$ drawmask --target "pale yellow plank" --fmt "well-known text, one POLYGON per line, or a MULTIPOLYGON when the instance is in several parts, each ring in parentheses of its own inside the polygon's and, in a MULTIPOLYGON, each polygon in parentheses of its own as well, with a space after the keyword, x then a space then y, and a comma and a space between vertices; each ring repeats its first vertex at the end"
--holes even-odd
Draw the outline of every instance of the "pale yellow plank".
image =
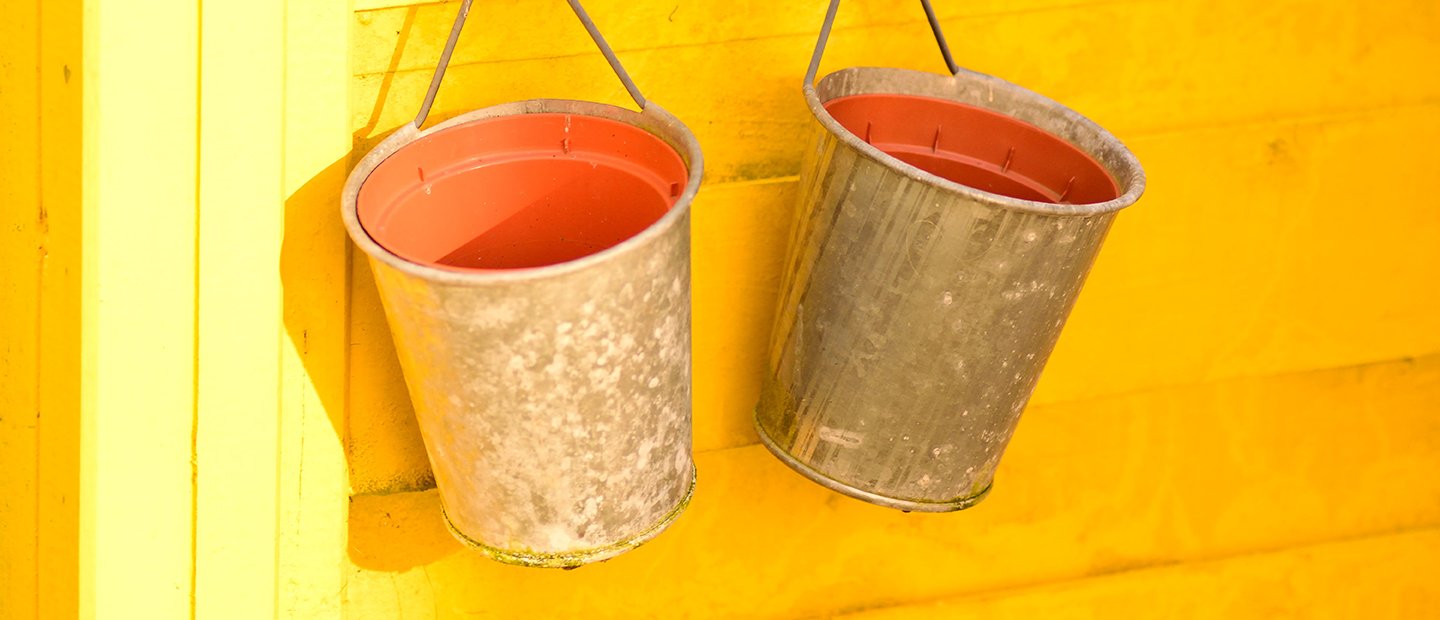
MULTIPOLYGON (((1156 132, 1430 102, 1440 99, 1440 81, 1417 79, 1440 60, 1440 16, 1428 0, 1372 4, 1318 0, 1288 0, 1260 5, 1239 0, 1192 2, 1127 2, 974 17, 947 21, 958 62, 1039 91, 1093 118, 1126 141, 1156 132)), ((694 130, 705 152, 711 182, 790 176, 798 172, 800 148, 812 127, 798 88, 814 42, 813 26, 808 23, 793 35, 623 51, 619 55, 649 98, 674 113, 694 130)), ((501 46, 511 54, 504 61, 451 65, 434 114, 436 118, 502 102, 537 97, 579 98, 633 106, 604 62, 558 2, 476 10, 556 11, 525 39, 497 39, 476 20, 467 30, 474 39, 461 52, 483 44, 501 46), (559 39, 580 55, 556 56, 535 50, 559 39)), ((437 53, 426 50, 427 61, 394 73, 367 73, 356 78, 351 104, 352 126, 371 142, 412 117, 426 89, 437 53)), ((922 20, 899 25, 866 27, 835 33, 824 70, 857 65, 942 69, 922 20)), ((373 64, 388 67, 396 50, 444 42, 448 22, 440 16, 407 29, 402 24, 373 22, 374 37, 368 37, 358 15, 355 54, 384 56, 373 64), (409 34, 401 47, 397 31, 409 34)), ((772 2, 755 8, 745 19, 761 22, 785 11, 818 11, 823 4, 772 2)), ((626 33, 654 28, 654 20, 621 23, 606 32, 618 45, 626 33)), ((842 13, 878 21, 882 10, 867 18, 848 3, 842 13)), ((914 5, 887 6, 913 20, 914 5)))
POLYGON ((267 43, 284 39, 284 0, 242 3, 209 1, 201 6, 200 113, 198 350, 196 460, 195 618, 273 618, 278 607, 278 466, 280 347, 282 328, 281 284, 276 264, 283 234, 283 141, 284 65, 283 46, 267 43))
POLYGON ((195 282, 197 7, 194 2, 167 0, 136 5, 87 4, 85 76, 84 301, 84 351, 81 450, 81 615, 119 618, 189 616, 191 609, 195 282), (138 558, 144 558, 144 570, 135 569, 138 558))
MULTIPOLYGON (((445 533, 434 491, 355 498, 350 517, 348 612, 357 617, 390 617, 433 599, 434 607, 416 617, 586 617, 590 618, 795 617, 1021 587, 1158 565, 1226 557, 1440 525, 1440 433, 1434 413, 1440 409, 1440 358, 1245 380, 1045 407, 1031 410, 1000 470, 993 495, 974 509, 954 514, 905 514, 838 496, 791 472, 759 446, 700 454, 700 482, 693 504, 671 529, 646 545, 611 561, 568 573, 505 566, 463 549, 445 533)), ((1420 575, 1427 568, 1404 557, 1396 559, 1420 575)))
POLYGON ((80 483, 82 287, 82 198, 84 149, 82 144, 85 73, 83 65, 83 5, 77 0, 40 2, 40 147, 42 199, 47 216, 47 237, 41 267, 40 348, 39 517, 39 618, 72 618, 78 616, 79 596, 80 483))
POLYGON ((323 0, 286 0, 284 38, 284 168, 280 172, 284 202, 283 240, 279 260, 285 333, 281 350, 279 519, 279 617, 304 619, 339 617, 342 587, 347 485, 343 440, 345 429, 348 242, 339 218, 339 196, 346 172, 351 137, 343 113, 347 87, 347 40, 345 24, 351 19, 348 3, 323 0))
POLYGON ((1142 202, 1119 217, 1039 387, 1037 402, 1053 402, 1149 387, 1420 356, 1440 350, 1440 288, 1423 283, 1440 282, 1440 245, 1420 241, 1440 237, 1440 211, 1415 198, 1414 188, 1377 179, 1440 179, 1440 161, 1423 145, 1440 138, 1440 104, 1356 116, 1170 134, 1133 140, 1135 151, 1149 167, 1152 181, 1142 202))
POLYGON ((0 86, 0 142, 8 146, 0 150, 0 473, 0 564, 0 617, 20 619, 38 618, 38 498, 39 354, 40 266, 45 238, 45 216, 40 209, 39 160, 38 8, 34 2, 9 2, 0 7, 0 86))
POLYGON ((1138 571, 966 599, 848 614, 839 617, 855 620, 1038 618, 1065 619, 1099 618, 1166 619, 1207 618, 1264 618, 1291 617, 1315 619, 1390 618, 1425 618, 1440 610, 1440 581, 1433 577, 1440 569, 1440 530, 1433 529, 1283 550, 1270 553, 1138 571))

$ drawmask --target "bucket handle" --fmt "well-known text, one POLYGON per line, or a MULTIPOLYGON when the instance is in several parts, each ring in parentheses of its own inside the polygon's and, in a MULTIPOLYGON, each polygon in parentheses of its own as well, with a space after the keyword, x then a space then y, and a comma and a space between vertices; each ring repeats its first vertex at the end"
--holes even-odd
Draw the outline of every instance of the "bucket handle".
MULTIPOLYGON (((826 44, 833 26, 840 0, 831 0, 818 39, 804 82, 805 88, 812 88, 816 77, 826 44)), ((952 75, 959 73, 960 69, 954 60, 944 36, 938 19, 929 0, 920 0, 930 26, 946 65, 952 75)))
MULTIPOLYGON (((419 112, 413 122, 414 128, 419 129, 426 119, 432 107, 473 0, 462 0, 458 13, 419 112)), ((632 98, 642 111, 646 108, 646 100, 594 23, 580 4, 580 0, 566 0, 632 98)))

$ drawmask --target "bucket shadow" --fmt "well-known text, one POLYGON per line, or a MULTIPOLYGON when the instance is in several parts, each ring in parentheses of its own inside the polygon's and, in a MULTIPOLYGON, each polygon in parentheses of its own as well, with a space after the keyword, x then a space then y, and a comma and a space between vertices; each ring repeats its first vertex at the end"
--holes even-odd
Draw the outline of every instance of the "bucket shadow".
POLYGON ((341 219, 341 194, 348 172, 376 138, 378 125, 390 95, 390 84, 415 23, 416 8, 409 9, 373 110, 365 126, 355 130, 352 151, 320 170, 285 202, 284 234, 280 259, 285 327, 334 432, 345 450, 351 505, 347 518, 348 550, 352 563, 370 570, 401 571, 445 557, 461 548, 449 535, 440 519, 437 496, 433 491, 433 478, 368 261, 350 242, 341 219), (376 502, 386 497, 400 500, 376 502))
POLYGON ((366 258, 354 250, 340 219, 340 192, 351 164, 348 156, 327 166, 285 202, 285 235, 280 258, 285 327, 334 432, 344 448, 352 506, 347 518, 349 556, 356 565, 370 570, 401 571, 437 560, 461 548, 449 535, 439 517, 438 499, 433 490, 434 482, 377 291, 366 258), (385 508, 394 502, 375 503, 377 498, 400 498, 401 512, 385 508))

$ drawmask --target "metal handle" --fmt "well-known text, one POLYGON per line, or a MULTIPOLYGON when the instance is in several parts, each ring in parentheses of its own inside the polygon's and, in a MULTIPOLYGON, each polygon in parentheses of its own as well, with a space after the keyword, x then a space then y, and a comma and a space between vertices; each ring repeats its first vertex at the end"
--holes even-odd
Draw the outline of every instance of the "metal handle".
MULTIPOLYGON (((838 8, 840 0, 831 0, 821 29, 814 53, 805 77, 805 87, 812 87, 829 37, 838 8)), ((952 75, 957 74, 960 69, 954 60, 952 56, 937 17, 929 0, 920 0, 941 53, 946 64, 952 75)))
MULTIPOLYGON (((433 76, 428 90, 420 110, 413 123, 414 127, 418 129, 425 121, 432 107, 460 34, 462 30, 473 0, 462 0, 457 16, 433 76)), ((643 111, 646 106, 646 100, 600 32, 595 24, 582 7, 579 0, 567 0, 572 9, 628 92, 631 97, 643 111)))

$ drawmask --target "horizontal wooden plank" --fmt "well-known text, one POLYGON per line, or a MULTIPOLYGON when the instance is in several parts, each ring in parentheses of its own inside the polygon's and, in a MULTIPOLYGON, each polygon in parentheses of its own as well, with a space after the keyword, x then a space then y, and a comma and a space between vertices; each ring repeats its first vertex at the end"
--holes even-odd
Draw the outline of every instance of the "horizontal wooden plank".
MULTIPOLYGON (((825 2, 800 3, 741 0, 721 3, 698 0, 673 0, 669 2, 639 2, 620 0, 590 0, 585 7, 614 49, 624 52, 703 45, 775 37, 809 38, 812 45, 826 9, 825 2)), ((594 46, 565 2, 474 2, 451 65, 597 54, 594 46)), ((436 2, 393 0, 358 0, 352 33, 354 48, 352 70, 357 76, 390 71, 431 70, 435 66, 458 10, 458 1, 436 2)), ((971 2, 939 0, 932 3, 939 15, 957 31, 966 30, 965 20, 1008 16, 1044 10, 1133 3, 1145 0, 979 0, 971 2)), ((836 17, 837 34, 856 28, 884 25, 901 26, 918 35, 929 36, 924 15, 918 3, 897 4, 886 0, 848 0, 836 17)), ((942 67, 937 51, 926 59, 942 67)))
POLYGON ((1440 581, 1433 577, 1440 569, 1440 530, 1426 530, 1283 550, 1269 553, 1132 572, 972 598, 841 615, 848 620, 1055 618, 1254 618, 1299 617, 1315 619, 1388 618, 1423 618, 1440 609, 1440 581))
POLYGON ((1037 402, 1054 402, 1157 386, 1414 357, 1440 351, 1440 289, 1418 283, 1440 281, 1440 246, 1417 241, 1440 235, 1440 211, 1414 200, 1411 188, 1379 178, 1440 178, 1440 159, 1429 155, 1423 143, 1440 138, 1440 106, 1431 105, 1356 116, 1162 135, 1133 141, 1136 152, 1149 167, 1151 183, 1141 203, 1120 215, 1037 391, 1037 402))
MULTIPOLYGON (((1223 2, 1138 2, 1035 11, 948 21, 957 56, 965 66, 1027 86, 1084 113, 1129 142, 1153 133, 1440 101, 1440 81, 1416 79, 1440 53, 1440 14, 1426 0, 1410 0, 1358 9, 1348 3, 1296 0, 1264 4, 1227 0, 1223 2)), ((798 88, 815 39, 808 24, 800 34, 621 52, 620 56, 648 97, 683 119, 700 139, 712 181, 760 179, 796 175, 802 146, 814 129, 798 88)), ((599 55, 589 51, 584 35, 577 27, 561 36, 586 50, 578 56, 550 57, 537 49, 551 38, 537 33, 527 39, 521 59, 451 65, 433 115, 435 119, 506 101, 539 97, 579 98, 631 106, 622 88, 599 55)), ((362 153, 380 137, 412 118, 428 86, 432 66, 427 64, 415 69, 362 74, 355 79, 351 93, 352 122, 362 153)), ((824 66, 880 65, 935 70, 940 66, 926 28, 920 22, 837 31, 824 66)), ((444 41, 445 22, 440 20, 413 31, 402 47, 444 41)), ((396 44, 364 37, 356 33, 353 53, 394 52, 396 44)), ((565 11, 561 3, 526 4, 508 10, 565 11)), ((769 3, 754 19, 792 3, 769 3)), ((622 32, 650 22, 638 22, 610 34, 618 42, 622 32)), ((559 15, 544 23, 570 23, 571 17, 559 15)))
POLYGON ((802 479, 758 446, 701 454, 700 481, 693 504, 668 532, 625 556, 569 573, 508 567, 463 549, 445 534, 434 491, 353 498, 350 511, 348 606, 359 617, 396 617, 398 610, 421 617, 670 617, 698 615, 786 618, 1006 589, 1152 566, 1217 558, 1440 525, 1440 396, 1440 355, 1421 360, 1235 381, 1037 408, 1028 414, 1001 468, 993 495, 974 509, 954 514, 905 514, 842 497, 802 479))

